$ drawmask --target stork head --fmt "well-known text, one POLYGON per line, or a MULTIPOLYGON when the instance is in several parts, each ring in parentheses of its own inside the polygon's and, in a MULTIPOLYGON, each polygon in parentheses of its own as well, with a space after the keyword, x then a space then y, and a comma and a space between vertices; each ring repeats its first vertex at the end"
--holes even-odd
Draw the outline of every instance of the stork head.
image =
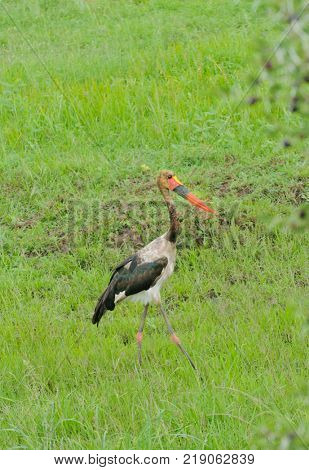
POLYGON ((210 213, 217 214, 217 212, 209 207, 202 201, 193 194, 190 191, 187 187, 182 184, 172 171, 168 170, 162 170, 159 174, 157 179, 157 183, 159 188, 163 195, 168 191, 172 191, 184 198, 192 205, 210 213))

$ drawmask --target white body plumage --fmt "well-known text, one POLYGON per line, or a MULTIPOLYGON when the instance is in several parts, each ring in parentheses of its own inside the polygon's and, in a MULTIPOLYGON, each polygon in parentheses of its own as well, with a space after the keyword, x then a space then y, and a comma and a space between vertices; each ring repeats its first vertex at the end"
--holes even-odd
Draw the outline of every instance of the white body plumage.
MULTIPOLYGON (((170 277, 174 270, 176 257, 176 248, 175 243, 170 242, 167 237, 167 233, 157 238, 137 252, 138 257, 141 261, 146 263, 155 261, 159 258, 164 257, 168 258, 168 262, 161 274, 157 279, 154 286, 149 288, 147 291, 142 291, 128 297, 130 301, 143 303, 145 305, 151 303, 160 304, 160 290, 164 282, 170 277)), ((127 298, 124 292, 120 292, 115 298, 115 304, 127 298)), ((124 268, 129 269, 131 261, 124 266, 124 268)))

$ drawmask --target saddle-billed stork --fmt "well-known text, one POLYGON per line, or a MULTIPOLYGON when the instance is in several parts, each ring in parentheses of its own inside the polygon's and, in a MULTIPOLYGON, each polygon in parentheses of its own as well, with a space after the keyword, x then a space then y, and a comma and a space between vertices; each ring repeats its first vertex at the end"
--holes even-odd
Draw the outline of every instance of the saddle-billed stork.
POLYGON ((196 369, 194 363, 176 335, 161 302, 160 290, 164 282, 173 273, 176 255, 176 238, 180 231, 180 224, 175 205, 171 197, 171 190, 198 208, 216 215, 216 212, 190 192, 171 171, 163 170, 159 174, 157 180, 158 187, 162 194, 168 209, 170 220, 170 227, 168 231, 138 251, 133 255, 127 258, 116 267, 111 276, 109 284, 97 302, 91 323, 98 325, 102 317, 107 310, 114 310, 116 305, 127 298, 132 301, 139 301, 144 304, 144 308, 139 328, 136 336, 138 347, 138 360, 141 365, 141 351, 143 332, 149 305, 152 302, 158 306, 166 323, 171 339, 180 349, 187 358, 193 368, 196 369))

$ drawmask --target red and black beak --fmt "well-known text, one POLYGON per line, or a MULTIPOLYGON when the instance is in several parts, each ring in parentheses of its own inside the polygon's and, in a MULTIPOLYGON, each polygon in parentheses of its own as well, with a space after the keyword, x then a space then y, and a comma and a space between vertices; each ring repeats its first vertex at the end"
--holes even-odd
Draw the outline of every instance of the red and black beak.
POLYGON ((212 214, 217 214, 217 212, 209 207, 202 201, 189 191, 189 189, 180 182, 176 176, 173 176, 169 178, 168 179, 169 190, 173 191, 184 198, 188 201, 193 205, 207 212, 214 213, 212 214))

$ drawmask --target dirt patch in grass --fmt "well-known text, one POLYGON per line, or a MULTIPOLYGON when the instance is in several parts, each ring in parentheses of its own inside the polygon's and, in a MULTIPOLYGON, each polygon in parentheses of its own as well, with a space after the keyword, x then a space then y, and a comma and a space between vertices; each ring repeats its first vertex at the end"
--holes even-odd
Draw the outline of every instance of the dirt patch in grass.
POLYGON ((46 247, 42 248, 32 248, 26 249, 23 253, 24 256, 28 258, 40 257, 47 256, 53 251, 46 247))
POLYGON ((284 165, 285 163, 284 159, 276 157, 273 157, 270 161, 270 165, 273 167, 280 167, 284 165))
POLYGON ((206 293, 206 297, 210 299, 215 299, 221 296, 221 293, 216 291, 217 290, 211 289, 206 293))
POLYGON ((229 285, 234 285, 239 283, 246 284, 248 280, 248 276, 247 276, 244 274, 240 273, 238 276, 234 275, 231 275, 228 280, 228 282, 231 284, 229 285))
POLYGON ((293 202, 297 205, 299 205, 305 202, 306 200, 305 187, 305 183, 301 180, 300 180, 289 188, 289 189, 291 196, 292 202, 293 202))
POLYGON ((63 232, 58 233, 56 230, 52 230, 47 233, 46 238, 42 239, 36 242, 35 246, 31 246, 27 248, 23 251, 23 255, 28 258, 49 256, 50 255, 60 253, 67 253, 71 250, 70 241, 65 233, 63 232))
POLYGON ((14 225, 14 228, 21 229, 25 229, 30 228, 34 226, 37 220, 37 218, 31 218, 29 219, 17 221, 14 225))
POLYGON ((297 269, 296 269, 294 273, 294 281, 297 287, 308 287, 309 283, 309 282, 305 275, 301 270, 297 269))
MULTIPOLYGON (((129 186, 130 189, 131 187, 130 192, 132 192, 132 188, 134 188, 134 193, 135 195, 140 194, 145 194, 150 191, 155 190, 157 190, 157 188, 155 180, 153 176, 149 179, 143 174, 141 174, 140 177, 135 177, 126 179, 119 187, 119 191, 121 192, 126 191, 129 186)), ((117 186, 118 188, 118 183, 117 186)))
POLYGON ((224 157, 224 160, 225 166, 230 166, 234 164, 236 160, 236 157, 234 155, 230 154, 226 154, 224 157))
POLYGON ((113 246, 116 247, 121 247, 125 245, 132 245, 136 248, 141 248, 144 244, 142 238, 138 232, 133 228, 124 228, 118 232, 113 234, 110 236, 108 244, 113 246))
POLYGON ((218 195, 222 197, 224 197, 224 195, 230 192, 230 185, 232 178, 231 176, 228 176, 220 185, 218 189, 218 195))
POLYGON ((253 230, 255 228, 256 224, 256 218, 244 214, 239 216, 234 219, 235 225, 237 225, 239 228, 244 230, 245 229, 253 230))
POLYGON ((253 191, 253 189, 251 185, 244 185, 240 187, 239 187, 236 192, 237 196, 241 197, 252 193, 253 191))

